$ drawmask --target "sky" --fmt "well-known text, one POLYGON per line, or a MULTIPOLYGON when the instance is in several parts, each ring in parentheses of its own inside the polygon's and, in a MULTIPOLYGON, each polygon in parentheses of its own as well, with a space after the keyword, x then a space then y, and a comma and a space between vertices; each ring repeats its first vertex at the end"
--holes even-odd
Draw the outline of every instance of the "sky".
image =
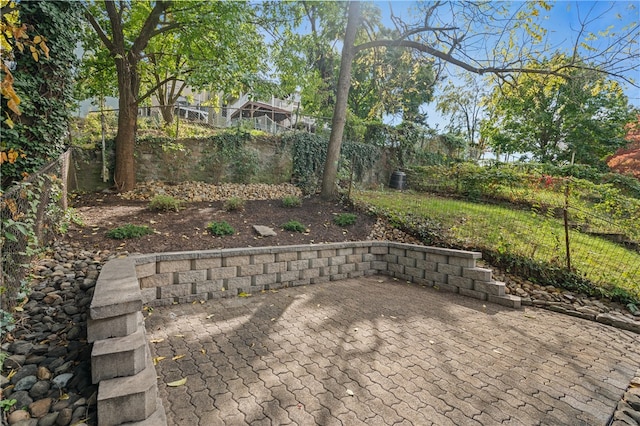
MULTIPOLYGON (((595 30, 604 30, 613 25, 613 31, 619 31, 625 26, 640 21, 640 1, 559 1, 554 3, 550 11, 541 13, 542 25, 547 31, 547 42, 552 46, 567 50, 571 50, 576 32, 579 28, 580 20, 592 20, 590 27, 595 30)), ((415 2, 397 1, 389 2, 376 2, 381 9, 384 16, 388 15, 390 5, 395 13, 407 20, 414 18, 408 10, 415 6, 415 2)), ((448 122, 448 118, 443 117, 436 109, 436 102, 431 103, 422 109, 428 114, 430 127, 438 126, 441 130, 448 122)), ((631 104, 640 108, 640 89, 627 84, 623 86, 631 104)), ((626 75, 640 84, 640 69, 626 75)), ((457 67, 451 66, 448 70, 448 78, 456 80, 457 67)), ((518 7, 523 6, 523 2, 514 2, 512 7, 518 7)), ((388 121, 393 124, 399 123, 398 119, 389 118, 388 121)), ((385 23, 389 26, 390 20, 385 18, 385 23)), ((438 91, 436 91, 434 99, 437 99, 438 91)))

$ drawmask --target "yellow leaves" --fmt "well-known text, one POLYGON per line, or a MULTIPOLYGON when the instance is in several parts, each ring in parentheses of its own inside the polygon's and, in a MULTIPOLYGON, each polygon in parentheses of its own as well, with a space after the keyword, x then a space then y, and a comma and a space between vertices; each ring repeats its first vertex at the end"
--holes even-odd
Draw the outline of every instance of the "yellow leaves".
MULTIPOLYGON (((27 45, 32 57, 37 63, 42 55, 49 59, 49 49, 46 43, 46 38, 38 34, 31 41, 29 37, 27 24, 20 24, 19 13, 15 1, 7 0, 0 0, 0 7, 4 10, 0 20, 0 49, 3 53, 3 61, 0 62, 0 68, 4 76, 0 86, 0 93, 3 98, 7 99, 7 108, 16 115, 21 115, 19 106, 20 102, 20 98, 13 89, 14 82, 12 73, 6 64, 14 60, 14 48, 23 53, 27 45)), ((10 116, 5 112, 3 107, 3 111, 7 116, 5 123, 9 128, 13 128, 14 123, 10 116)))
POLYGON ((153 361, 153 365, 155 366, 161 361, 167 358, 163 356, 157 356, 159 357, 155 357, 151 360, 153 361))
POLYGON ((32 45, 33 46, 29 46, 31 53, 32 56, 35 61, 38 62, 39 58, 38 52, 37 52, 36 48, 32 45))
POLYGON ((159 343, 164 341, 164 338, 160 338, 158 339, 152 339, 148 342, 153 343, 159 343))
POLYGON ((172 358, 173 362, 174 361, 184 358, 186 356, 183 354, 179 355, 177 355, 172 358))
POLYGON ((187 381, 187 378, 183 378, 183 379, 167 383, 167 386, 172 387, 177 387, 185 385, 187 381))

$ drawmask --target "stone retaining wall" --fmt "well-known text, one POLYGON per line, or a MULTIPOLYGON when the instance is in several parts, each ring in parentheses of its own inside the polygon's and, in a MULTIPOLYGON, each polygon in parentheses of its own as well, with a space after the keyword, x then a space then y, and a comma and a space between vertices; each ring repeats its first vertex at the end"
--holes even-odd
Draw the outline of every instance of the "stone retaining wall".
POLYGON ((92 381, 98 385, 98 423, 107 426, 133 422, 140 425, 154 425, 167 424, 162 403, 158 398, 156 376, 145 334, 142 312, 143 305, 158 306, 236 296, 240 294, 292 286, 306 285, 369 275, 382 274, 514 308, 520 308, 520 297, 505 295, 505 285, 492 279, 492 270, 476 267, 476 260, 482 257, 480 253, 382 241, 366 241, 294 246, 229 249, 144 255, 112 260, 105 264, 98 279, 90 310, 88 325, 88 340, 93 343, 92 360, 92 381))

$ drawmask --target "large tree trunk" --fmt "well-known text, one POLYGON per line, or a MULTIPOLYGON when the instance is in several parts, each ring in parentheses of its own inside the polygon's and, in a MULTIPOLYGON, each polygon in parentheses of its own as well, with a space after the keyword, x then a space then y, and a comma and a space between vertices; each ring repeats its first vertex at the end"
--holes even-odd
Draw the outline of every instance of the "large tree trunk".
POLYGON ((349 5, 348 19, 342 53, 336 100, 332 121, 332 126, 322 180, 321 198, 326 199, 331 199, 335 197, 335 184, 337 175, 339 158, 344 128, 346 121, 347 102, 350 88, 350 83, 352 63, 354 55, 354 48, 355 38, 360 16, 360 3, 357 1, 351 1, 349 5))
POLYGON ((119 101, 118 128, 115 140, 115 165, 114 182, 118 192, 125 192, 134 189, 136 183, 134 153, 136 132, 138 105, 137 97, 138 91, 138 80, 135 72, 137 64, 135 60, 131 60, 130 54, 128 58, 115 61, 118 71, 119 101))

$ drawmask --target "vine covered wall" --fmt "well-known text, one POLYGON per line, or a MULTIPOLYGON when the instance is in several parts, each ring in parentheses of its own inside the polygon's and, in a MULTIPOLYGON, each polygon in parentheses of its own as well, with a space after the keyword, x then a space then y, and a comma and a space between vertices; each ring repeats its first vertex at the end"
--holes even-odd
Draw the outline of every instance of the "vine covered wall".
MULTIPOLYGON (((195 181, 211 183, 266 183, 273 184, 293 182, 307 193, 313 193, 316 189, 323 170, 327 141, 326 136, 297 132, 274 136, 253 136, 249 133, 238 129, 200 138, 175 139, 163 136, 145 136, 138 139, 135 151, 137 182, 156 181, 174 182, 195 181)), ((370 144, 346 142, 342 149, 339 183, 344 187, 350 182, 369 187, 387 182, 392 170, 385 150, 370 144)), ((95 191, 110 186, 112 182, 103 183, 100 177, 101 164, 98 150, 75 147, 74 152, 76 190, 95 191)), ((107 155, 109 170, 113 169, 113 155, 107 155)))

